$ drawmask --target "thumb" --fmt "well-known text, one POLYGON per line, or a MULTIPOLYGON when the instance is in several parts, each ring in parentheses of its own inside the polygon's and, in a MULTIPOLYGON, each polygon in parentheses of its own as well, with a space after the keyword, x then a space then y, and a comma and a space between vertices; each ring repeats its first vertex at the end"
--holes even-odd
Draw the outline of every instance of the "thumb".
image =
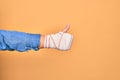
POLYGON ((61 31, 65 33, 70 29, 70 25, 66 25, 66 27, 61 31))

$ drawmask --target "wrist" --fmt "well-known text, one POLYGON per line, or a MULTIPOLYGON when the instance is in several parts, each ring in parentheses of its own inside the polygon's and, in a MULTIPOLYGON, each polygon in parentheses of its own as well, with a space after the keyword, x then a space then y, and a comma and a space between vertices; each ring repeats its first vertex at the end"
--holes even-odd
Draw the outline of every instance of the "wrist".
POLYGON ((41 35, 40 42, 40 48, 44 48, 44 43, 45 35, 41 35))

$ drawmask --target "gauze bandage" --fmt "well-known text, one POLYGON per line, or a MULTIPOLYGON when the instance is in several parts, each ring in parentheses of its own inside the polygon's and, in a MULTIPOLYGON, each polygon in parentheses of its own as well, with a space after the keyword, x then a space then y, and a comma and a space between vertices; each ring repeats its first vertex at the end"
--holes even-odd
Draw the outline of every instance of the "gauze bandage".
POLYGON ((59 32, 55 34, 50 34, 45 36, 44 43, 44 48, 53 48, 61 50, 69 50, 71 47, 72 42, 73 38, 73 35, 69 34, 70 33, 59 32))

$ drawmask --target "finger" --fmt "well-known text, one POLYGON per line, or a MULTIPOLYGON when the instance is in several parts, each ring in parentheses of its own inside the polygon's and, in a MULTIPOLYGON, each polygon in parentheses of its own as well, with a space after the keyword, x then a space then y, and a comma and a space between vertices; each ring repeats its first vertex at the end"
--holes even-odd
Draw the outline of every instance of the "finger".
POLYGON ((64 31, 65 33, 70 29, 70 25, 66 25, 67 26, 63 29, 63 33, 64 31))

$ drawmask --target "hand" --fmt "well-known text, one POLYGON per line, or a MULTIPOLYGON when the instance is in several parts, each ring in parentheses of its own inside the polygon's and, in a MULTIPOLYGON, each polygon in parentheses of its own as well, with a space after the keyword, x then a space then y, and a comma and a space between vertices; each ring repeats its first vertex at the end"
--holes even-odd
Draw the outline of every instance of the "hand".
POLYGON ((73 35, 68 33, 67 33, 70 28, 70 25, 66 25, 66 27, 62 30, 57 33, 53 34, 49 34, 44 36, 41 36, 42 41, 41 39, 41 46, 42 44, 41 48, 54 48, 60 50, 69 50, 71 47, 72 42, 73 38, 73 35), (42 38, 43 38, 43 39, 42 40, 42 38), (44 41, 45 41, 45 42, 44 43, 44 41))

